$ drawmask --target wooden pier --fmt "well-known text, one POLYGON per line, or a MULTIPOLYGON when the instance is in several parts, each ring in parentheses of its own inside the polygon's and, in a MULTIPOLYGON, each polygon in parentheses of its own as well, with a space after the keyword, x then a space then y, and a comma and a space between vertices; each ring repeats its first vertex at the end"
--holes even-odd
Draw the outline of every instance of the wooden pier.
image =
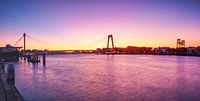
POLYGON ((0 63, 0 101, 24 101, 23 97, 22 96, 19 92, 15 86, 15 78, 14 78, 15 76, 14 71, 15 73, 14 68, 13 64, 9 64, 7 70, 7 74, 5 71, 4 63, 0 63))

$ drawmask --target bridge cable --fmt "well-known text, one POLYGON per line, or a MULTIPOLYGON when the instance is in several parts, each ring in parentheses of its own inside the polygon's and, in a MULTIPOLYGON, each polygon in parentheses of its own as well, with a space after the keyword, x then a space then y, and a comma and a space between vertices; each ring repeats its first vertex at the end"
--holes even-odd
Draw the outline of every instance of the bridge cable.
POLYGON ((33 40, 37 42, 40 42, 40 44, 43 43, 41 44, 47 45, 47 44, 54 47, 58 47, 58 46, 50 43, 46 41, 44 41, 42 40, 29 35, 25 35, 28 36, 26 37, 33 40))
POLYGON ((15 46, 20 42, 23 37, 23 36, 13 45, 15 46))
POLYGON ((98 41, 91 42, 85 45, 88 46, 90 46, 93 45, 91 46, 95 45, 105 43, 105 45, 106 47, 107 37, 106 35, 105 37, 103 37, 97 40, 98 41))
POLYGON ((114 42, 118 44, 115 45, 115 47, 118 46, 118 47, 122 46, 122 44, 114 38, 114 42))

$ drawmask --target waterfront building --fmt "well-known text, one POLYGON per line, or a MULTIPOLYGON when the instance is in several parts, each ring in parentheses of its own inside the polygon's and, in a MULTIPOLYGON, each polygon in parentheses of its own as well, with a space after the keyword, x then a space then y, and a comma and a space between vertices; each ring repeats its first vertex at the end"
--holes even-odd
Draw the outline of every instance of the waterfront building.
POLYGON ((141 47, 131 46, 127 46, 127 53, 130 54, 148 54, 152 53, 152 47, 141 47))
POLYGON ((22 47, 14 47, 10 45, 6 45, 5 47, 0 47, 0 61, 18 61, 19 57, 19 49, 22 47))

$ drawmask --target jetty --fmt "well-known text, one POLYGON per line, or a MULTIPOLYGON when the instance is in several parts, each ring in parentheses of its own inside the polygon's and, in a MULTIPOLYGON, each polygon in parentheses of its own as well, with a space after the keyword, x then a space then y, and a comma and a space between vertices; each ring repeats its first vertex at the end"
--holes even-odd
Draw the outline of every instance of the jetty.
POLYGON ((7 71, 7 72, 6 74, 5 67, 4 63, 1 62, 0 65, 0 101, 24 101, 23 97, 22 96, 19 92, 15 86, 15 70, 13 64, 8 64, 7 71))

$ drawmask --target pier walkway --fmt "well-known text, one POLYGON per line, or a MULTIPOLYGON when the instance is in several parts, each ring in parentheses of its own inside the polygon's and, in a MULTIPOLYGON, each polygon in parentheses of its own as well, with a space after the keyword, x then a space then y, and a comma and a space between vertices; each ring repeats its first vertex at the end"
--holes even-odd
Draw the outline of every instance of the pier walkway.
POLYGON ((8 80, 8 76, 10 76, 6 74, 8 73, 5 72, 4 64, 0 63, 0 101, 24 101, 23 97, 21 95, 18 91, 14 84, 14 78, 13 81, 8 80))

